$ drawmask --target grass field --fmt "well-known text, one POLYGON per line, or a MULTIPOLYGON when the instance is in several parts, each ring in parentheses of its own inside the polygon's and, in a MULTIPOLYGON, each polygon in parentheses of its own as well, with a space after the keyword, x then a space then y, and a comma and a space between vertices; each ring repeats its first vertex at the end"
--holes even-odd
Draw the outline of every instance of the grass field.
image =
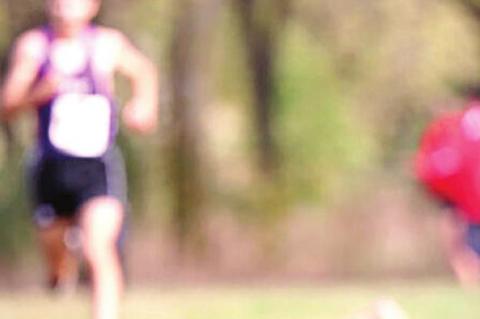
MULTIPOLYGON (((365 308, 379 298, 387 296, 396 299, 411 319, 480 319, 480 290, 465 291, 452 284, 426 283, 401 283, 403 284, 361 285, 328 285, 311 287, 214 287, 210 286, 183 288, 131 289, 125 297, 122 313, 122 319, 277 319, 343 319, 365 308)), ((0 293, 0 319, 30 319, 34 318, 51 319, 88 319, 88 299, 83 295, 66 298, 52 298, 40 292, 0 293)))

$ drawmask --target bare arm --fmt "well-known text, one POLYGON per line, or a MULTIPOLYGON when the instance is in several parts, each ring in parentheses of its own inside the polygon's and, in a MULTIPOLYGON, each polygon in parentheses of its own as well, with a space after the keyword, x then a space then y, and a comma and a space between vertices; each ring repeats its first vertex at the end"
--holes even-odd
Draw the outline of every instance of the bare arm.
POLYGON ((132 91, 132 97, 125 107, 123 115, 123 120, 128 127, 140 133, 150 133, 156 129, 158 116, 158 76, 155 64, 134 47, 124 36, 119 37, 121 42, 119 58, 116 71, 125 76, 130 80, 132 91))
POLYGON ((9 120, 17 113, 31 106, 37 106, 48 100, 52 96, 55 89, 57 80, 52 76, 48 76, 40 83, 32 89, 40 65, 38 57, 38 53, 41 48, 39 35, 34 31, 30 31, 21 36, 16 42, 10 61, 9 68, 1 91, 0 98, 2 107, 1 110, 2 119, 9 120))

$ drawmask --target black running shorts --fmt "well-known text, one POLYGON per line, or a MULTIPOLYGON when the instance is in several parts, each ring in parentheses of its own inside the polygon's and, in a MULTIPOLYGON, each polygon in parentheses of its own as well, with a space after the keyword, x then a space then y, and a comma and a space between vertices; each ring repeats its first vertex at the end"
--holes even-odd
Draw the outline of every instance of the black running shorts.
POLYGON ((55 209, 57 216, 70 216, 76 212, 81 205, 90 199, 97 196, 107 195, 106 172, 105 165, 101 159, 81 158, 64 158, 60 159, 52 158, 45 158, 40 161, 37 172, 37 177, 34 185, 37 202, 43 204, 49 204, 55 209))
POLYGON ((35 223, 41 227, 46 227, 57 217, 64 217, 71 218, 75 216, 81 206, 90 199, 99 196, 110 196, 119 199, 126 208, 127 204, 125 171, 122 156, 116 149, 112 149, 101 158, 53 158, 41 156, 35 151, 30 153, 27 162, 27 182, 31 199, 33 203, 35 223))

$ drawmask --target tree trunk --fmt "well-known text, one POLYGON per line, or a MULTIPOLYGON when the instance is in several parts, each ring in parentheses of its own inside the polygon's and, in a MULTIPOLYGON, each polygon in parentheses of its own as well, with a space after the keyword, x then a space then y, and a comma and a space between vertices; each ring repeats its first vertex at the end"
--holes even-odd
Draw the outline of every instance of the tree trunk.
POLYGON ((205 94, 209 53, 211 36, 221 2, 220 0, 206 0, 201 2, 192 0, 178 0, 177 5, 177 14, 174 26, 171 49, 171 82, 172 88, 173 120, 171 134, 172 155, 171 170, 173 185, 174 205, 173 212, 175 229, 179 247, 179 251, 182 255, 187 245, 200 245, 203 240, 201 223, 205 187, 202 176, 201 140, 202 132, 198 116, 206 98, 205 94))
POLYGON ((290 0, 233 0, 240 15, 240 23, 243 33, 245 46, 247 53, 248 64, 252 79, 252 88, 254 99, 255 128, 257 137, 258 153, 258 161, 261 171, 272 178, 278 165, 278 156, 277 147, 274 136, 274 105, 276 61, 278 53, 278 42, 289 11, 290 0))

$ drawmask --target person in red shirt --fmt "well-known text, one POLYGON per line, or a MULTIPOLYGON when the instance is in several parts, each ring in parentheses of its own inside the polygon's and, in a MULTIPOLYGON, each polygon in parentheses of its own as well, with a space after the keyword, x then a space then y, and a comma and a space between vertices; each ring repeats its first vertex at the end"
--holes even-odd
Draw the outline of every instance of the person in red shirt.
POLYGON ((466 286, 480 282, 480 100, 474 97, 468 101, 465 109, 448 112, 437 118, 429 125, 423 134, 415 160, 415 172, 417 177, 430 193, 446 204, 447 210, 453 213, 444 214, 441 229, 449 261, 459 281, 466 286))

